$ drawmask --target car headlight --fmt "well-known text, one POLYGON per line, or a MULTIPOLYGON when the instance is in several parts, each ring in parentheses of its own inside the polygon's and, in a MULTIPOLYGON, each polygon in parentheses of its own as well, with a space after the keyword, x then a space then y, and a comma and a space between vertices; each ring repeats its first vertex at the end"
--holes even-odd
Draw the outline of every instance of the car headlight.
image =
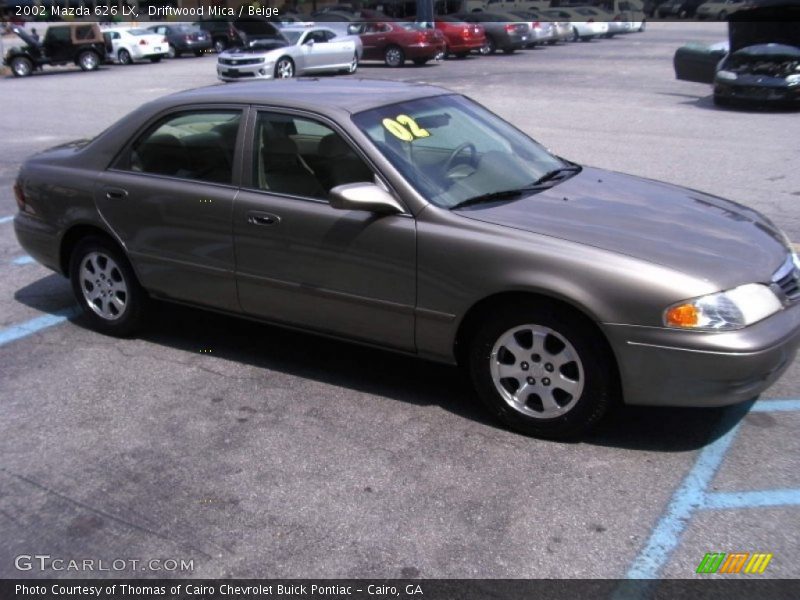
POLYGON ((800 84, 800 73, 796 73, 798 74, 794 74, 788 75, 785 79, 786 83, 789 85, 795 85, 800 84))
POLYGON ((717 71, 716 77, 721 80, 732 81, 737 79, 738 75, 731 71, 723 70, 717 71))
POLYGON ((708 295, 685 301, 670 307, 664 312, 664 324, 669 327, 687 329, 714 331, 742 329, 767 317, 782 309, 781 301, 768 286, 756 283, 743 285, 733 289, 708 295))

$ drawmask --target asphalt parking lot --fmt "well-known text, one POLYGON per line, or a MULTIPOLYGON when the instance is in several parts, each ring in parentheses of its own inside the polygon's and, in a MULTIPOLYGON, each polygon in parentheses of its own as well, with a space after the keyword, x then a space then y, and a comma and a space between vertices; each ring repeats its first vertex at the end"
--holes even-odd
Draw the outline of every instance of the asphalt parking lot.
MULTIPOLYGON (((28 260, 16 242, 9 218, 16 210, 11 187, 21 160, 40 149, 96 133, 145 101, 177 90, 216 83, 214 56, 102 69, 94 74, 57 68, 27 79, 0 79, 0 375, 0 577, 92 576, 303 577, 453 577, 522 578, 691 577, 706 552, 768 552, 774 555, 763 577, 800 578, 800 441, 800 366, 797 362, 758 402, 722 410, 622 409, 581 443, 548 443, 508 432, 487 418, 457 369, 189 309, 163 305, 148 331, 133 340, 116 340, 91 332, 69 313, 74 304, 67 281, 28 260), (193 560, 193 571, 62 572, 15 569, 15 556, 38 554, 61 558, 193 560)), ((362 65, 357 76, 436 83, 471 95, 561 155, 575 161, 673 182, 724 196, 762 211, 800 242, 800 122, 797 113, 719 110, 712 105, 709 86, 675 81, 671 56, 681 43, 724 39, 724 24, 655 23, 642 34, 402 69, 362 65)))

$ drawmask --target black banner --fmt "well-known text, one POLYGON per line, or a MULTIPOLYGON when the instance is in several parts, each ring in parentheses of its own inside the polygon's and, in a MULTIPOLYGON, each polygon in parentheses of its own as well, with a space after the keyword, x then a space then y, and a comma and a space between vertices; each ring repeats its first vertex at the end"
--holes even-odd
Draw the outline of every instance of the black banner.
POLYGON ((800 580, 782 580, 709 576, 709 578, 686 580, 397 580, 197 580, 182 579, 160 580, 69 579, 53 580, 0 580, 0 600, 10 600, 236 600, 414 600, 638 600, 756 600, 795 600, 800 597, 800 580))

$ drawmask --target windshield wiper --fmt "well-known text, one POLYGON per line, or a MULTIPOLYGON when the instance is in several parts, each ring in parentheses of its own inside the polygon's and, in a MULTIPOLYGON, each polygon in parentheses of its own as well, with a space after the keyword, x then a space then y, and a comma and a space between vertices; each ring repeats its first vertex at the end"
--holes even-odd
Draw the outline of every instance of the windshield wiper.
POLYGON ((534 186, 499 191, 488 193, 465 199, 451 207, 450 210, 453 210, 473 205, 499 200, 515 198, 523 195, 529 192, 538 192, 544 190, 545 186, 534 185, 534 186))
POLYGON ((552 180, 562 175, 566 175, 570 173, 576 173, 580 171, 581 167, 577 165, 570 165, 568 166, 560 167, 547 172, 533 183, 535 185, 539 185, 552 180))

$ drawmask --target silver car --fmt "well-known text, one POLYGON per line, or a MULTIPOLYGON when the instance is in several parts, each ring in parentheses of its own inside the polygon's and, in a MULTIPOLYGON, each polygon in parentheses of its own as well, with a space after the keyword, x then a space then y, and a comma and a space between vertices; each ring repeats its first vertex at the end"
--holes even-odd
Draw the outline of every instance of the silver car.
POLYGON ((525 433, 554 438, 572 437, 594 425, 615 401, 645 405, 716 406, 751 400, 778 379, 794 358, 800 343, 800 264, 785 236, 768 218, 744 206, 700 191, 576 164, 552 154, 531 138, 469 98, 438 87, 348 77, 208 87, 174 94, 144 105, 94 139, 60 146, 31 157, 22 166, 14 188, 19 209, 14 222, 19 243, 39 262, 69 277, 86 323, 105 334, 128 336, 144 324, 151 298, 195 305, 461 366, 489 411, 508 426, 525 433))
POLYGON ((355 73, 358 67, 360 52, 360 42, 352 36, 343 37, 338 35, 331 29, 324 27, 284 27, 279 31, 286 40, 274 39, 256 40, 247 47, 228 50, 218 56, 217 71, 219 79, 227 82, 251 79, 272 79, 289 78, 301 75, 326 72, 355 73))

